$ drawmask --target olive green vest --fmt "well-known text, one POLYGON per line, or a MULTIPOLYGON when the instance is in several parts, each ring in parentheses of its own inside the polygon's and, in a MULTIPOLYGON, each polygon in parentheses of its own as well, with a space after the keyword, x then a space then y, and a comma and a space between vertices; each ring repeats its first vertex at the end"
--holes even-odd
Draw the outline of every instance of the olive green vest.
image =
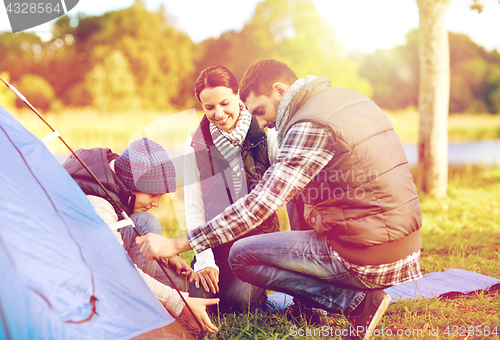
POLYGON ((346 260, 361 265, 390 263, 406 257, 421 248, 420 229, 422 222, 421 208, 412 178, 403 146, 390 121, 380 108, 363 95, 355 91, 342 88, 331 88, 329 80, 323 76, 305 86, 294 98, 291 104, 291 118, 285 128, 285 132, 298 122, 310 121, 324 125, 330 132, 334 142, 334 157, 297 196, 304 201, 304 219, 307 224, 320 233, 327 233, 330 246, 346 260))

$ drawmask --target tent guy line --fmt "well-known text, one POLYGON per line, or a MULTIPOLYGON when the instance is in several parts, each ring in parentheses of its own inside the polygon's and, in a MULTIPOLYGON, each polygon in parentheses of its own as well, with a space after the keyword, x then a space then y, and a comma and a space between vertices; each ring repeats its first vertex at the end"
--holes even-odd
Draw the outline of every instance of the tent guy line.
MULTIPOLYGON (((93 173, 83 161, 63 139, 60 135, 41 115, 33 106, 14 86, 10 84, 6 81, 0 76, 0 80, 10 89, 33 111, 49 128, 52 132, 51 135, 58 138, 66 147, 77 159, 104 191, 108 197, 112 200, 115 206, 119 206, 112 196, 110 195, 108 191, 97 177, 93 173)), ((203 328, 200 322, 196 317, 194 313, 182 294, 180 292, 176 286, 174 282, 166 270, 166 266, 162 259, 157 258, 156 261, 164 273, 171 283, 173 287, 177 292, 188 309, 196 321, 201 331, 203 328)), ((133 222, 124 210, 122 210, 121 214, 128 223, 127 225, 131 225, 138 236, 142 236, 135 226, 133 222)), ((92 315, 94 314, 95 310, 95 304, 94 309, 92 315)))

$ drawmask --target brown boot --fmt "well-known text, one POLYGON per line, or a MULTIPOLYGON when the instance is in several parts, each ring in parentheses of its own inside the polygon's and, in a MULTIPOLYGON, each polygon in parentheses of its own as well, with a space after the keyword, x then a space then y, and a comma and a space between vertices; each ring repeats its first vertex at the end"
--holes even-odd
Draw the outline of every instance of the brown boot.
POLYGON ((381 319, 390 303, 391 297, 382 290, 380 289, 368 291, 365 297, 358 307, 354 311, 349 314, 349 318, 353 327, 354 327, 358 334, 362 336, 363 340, 368 340, 373 334, 375 328, 381 319))

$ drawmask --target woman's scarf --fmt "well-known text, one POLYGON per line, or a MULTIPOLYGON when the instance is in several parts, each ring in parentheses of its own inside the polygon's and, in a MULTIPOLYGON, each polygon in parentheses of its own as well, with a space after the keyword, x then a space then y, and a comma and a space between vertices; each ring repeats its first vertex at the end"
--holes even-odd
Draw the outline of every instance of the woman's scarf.
MULTIPOLYGON (((240 110, 238 119, 235 128, 231 130, 222 130, 215 126, 214 124, 210 123, 210 131, 214 145, 215 145, 221 154, 228 162, 232 171, 233 184, 235 191, 236 197, 238 197, 241 189, 243 180, 241 171, 242 165, 240 152, 250 126, 252 116, 242 103, 240 103, 240 110)), ((234 197, 233 202, 236 200, 234 197)))

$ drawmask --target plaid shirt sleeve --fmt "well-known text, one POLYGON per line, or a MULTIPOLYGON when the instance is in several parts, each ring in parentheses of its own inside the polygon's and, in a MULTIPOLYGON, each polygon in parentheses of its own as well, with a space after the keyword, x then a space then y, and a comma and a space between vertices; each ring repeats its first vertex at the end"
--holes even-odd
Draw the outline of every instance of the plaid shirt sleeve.
POLYGON ((309 122, 303 122, 293 125, 286 135, 284 139, 275 162, 266 172, 262 179, 252 192, 240 199, 206 224, 188 232, 187 236, 190 244, 194 251, 198 253, 208 248, 217 246, 227 242, 251 230, 259 225, 281 206, 288 202, 322 170, 334 156, 334 142, 329 130, 320 124, 309 122))

